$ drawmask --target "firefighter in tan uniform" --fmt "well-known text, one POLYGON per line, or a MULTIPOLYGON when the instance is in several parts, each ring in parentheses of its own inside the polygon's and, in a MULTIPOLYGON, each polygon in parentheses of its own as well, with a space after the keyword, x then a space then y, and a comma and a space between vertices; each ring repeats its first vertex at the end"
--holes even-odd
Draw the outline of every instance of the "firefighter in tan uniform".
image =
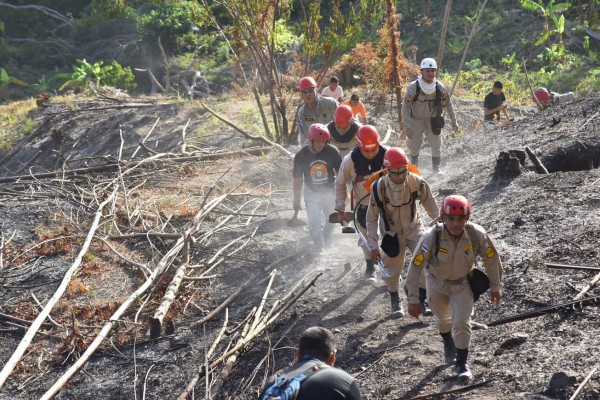
POLYGON ((448 95, 446 87, 436 79, 437 63, 433 58, 424 58, 420 64, 421 74, 419 78, 408 85, 403 101, 401 110, 404 123, 404 133, 407 138, 407 145, 409 149, 411 163, 418 166, 418 159, 424 135, 431 149, 432 159, 432 167, 434 174, 440 173, 441 155, 441 127, 432 126, 433 117, 440 117, 444 108, 451 119, 453 132, 457 132, 459 128, 456 119, 452 103, 448 95))
POLYGON ((468 277, 478 277, 473 273, 478 255, 481 259, 488 278, 491 291, 491 302, 495 305, 499 303, 502 297, 501 285, 502 277, 502 265, 496 250, 485 230, 479 225, 468 222, 471 211, 471 204, 464 196, 450 195, 443 200, 441 210, 442 224, 437 224, 424 233, 411 260, 405 284, 409 303, 408 312, 417 319, 420 313, 418 299, 418 285, 419 277, 424 267, 426 279, 429 304, 438 320, 438 329, 443 339, 446 363, 452 363, 456 355, 455 371, 459 380, 465 382, 473 378, 467 362, 471 337, 471 317, 477 294, 471 289, 482 281, 477 278, 472 287, 468 277))
MULTIPOLYGON (((339 219, 347 221, 344 213, 348 197, 347 188, 348 184, 352 183, 351 200, 351 209, 356 208, 356 217, 357 227, 363 236, 366 237, 366 216, 368 204, 368 191, 364 186, 364 181, 372 174, 382 169, 384 156, 386 148, 380 145, 380 137, 375 127, 368 125, 363 125, 359 130, 356 136, 357 146, 343 158, 335 183, 336 198, 335 203, 335 209, 339 214, 339 219)), ((366 262, 365 277, 369 280, 375 281, 375 268, 369 249, 359 237, 358 246, 362 249, 366 262)))
MULTIPOLYGON (((424 227, 417 209, 417 199, 433 221, 439 216, 439 210, 427 182, 420 176, 408 170, 409 163, 408 158, 403 149, 395 147, 388 149, 385 153, 383 165, 388 173, 375 181, 371 187, 371 194, 366 218, 367 230, 367 239, 371 248, 371 258, 375 261, 381 260, 389 275, 384 280, 390 294, 392 313, 399 316, 403 315, 398 292, 400 276, 404 263, 406 249, 408 246, 412 254, 424 230, 424 227), (381 252, 378 241, 378 226, 382 237, 381 252)), ((431 315, 431 310, 427 307, 426 298, 425 281, 419 286, 419 301, 423 315, 431 315)))

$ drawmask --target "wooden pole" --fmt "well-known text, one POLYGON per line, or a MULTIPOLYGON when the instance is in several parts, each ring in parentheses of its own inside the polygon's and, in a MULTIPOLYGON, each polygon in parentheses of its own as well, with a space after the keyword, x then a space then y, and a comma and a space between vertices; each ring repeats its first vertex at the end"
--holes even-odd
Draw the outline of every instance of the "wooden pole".
POLYGON ((438 71, 442 70, 441 69, 442 62, 445 45, 445 41, 448 23, 450 10, 451 8, 452 0, 447 0, 447 2, 445 10, 443 23, 441 32, 437 58, 438 71))

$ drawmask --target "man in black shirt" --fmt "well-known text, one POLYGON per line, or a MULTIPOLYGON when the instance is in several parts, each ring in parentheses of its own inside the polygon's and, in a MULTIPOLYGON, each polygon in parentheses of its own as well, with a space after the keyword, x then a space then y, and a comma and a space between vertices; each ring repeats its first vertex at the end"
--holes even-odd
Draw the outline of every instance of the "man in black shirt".
MULTIPOLYGON (((340 369, 332 367, 336 360, 335 340, 332 332, 325 328, 319 327, 312 327, 305 330, 300 337, 296 363, 290 367, 271 376, 258 399, 270 399, 269 394, 274 395, 277 390, 273 386, 279 377, 286 382, 299 377, 300 385, 297 400, 362 400, 361 394, 358 385, 352 376, 340 369), (304 379, 300 378, 303 373, 307 377, 304 379)), ((285 382, 282 386, 286 386, 285 382)))
POLYGON ((500 120, 500 111, 506 112, 507 107, 505 94, 503 92, 503 84, 499 81, 495 81, 491 92, 487 94, 484 100, 484 126, 487 128, 493 128, 500 120))
POLYGON ((310 126, 308 132, 308 143, 299 150, 294 157, 293 172, 293 192, 294 196, 293 207, 295 211, 300 209, 301 192, 304 182, 304 198, 308 221, 309 234, 315 245, 316 252, 321 252, 324 247, 329 244, 334 224, 328 224, 328 215, 334 212, 334 205, 335 194, 334 190, 335 176, 339 170, 342 158, 337 148, 329 144, 331 136, 325 125, 318 123, 310 126))

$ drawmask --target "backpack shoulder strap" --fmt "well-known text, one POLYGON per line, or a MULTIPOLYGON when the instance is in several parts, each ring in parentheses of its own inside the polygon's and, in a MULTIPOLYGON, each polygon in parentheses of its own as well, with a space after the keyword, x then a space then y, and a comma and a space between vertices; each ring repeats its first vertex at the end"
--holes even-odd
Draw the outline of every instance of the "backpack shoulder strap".
MULTIPOLYGON (((385 207, 381 198, 379 194, 379 183, 382 178, 378 178, 373 184, 372 188, 372 192, 374 196, 375 201, 380 211, 381 218, 384 222, 384 224, 386 231, 389 231, 390 227, 385 215, 385 207)), ((385 198, 385 183, 382 184, 383 197, 385 198)))
POLYGON ((435 244, 434 257, 437 257, 437 255, 439 251, 441 239, 441 225, 443 224, 437 223, 435 225, 435 244))
POLYGON ((291 376, 287 376, 283 370, 277 372, 274 383, 265 390, 259 400, 291 399, 296 399, 302 383, 320 370, 329 367, 328 365, 324 363, 313 365, 291 376))
POLYGON ((418 100, 419 95, 421 91, 420 85, 419 84, 418 79, 415 81, 416 83, 415 95, 413 97, 413 102, 417 100, 418 100))

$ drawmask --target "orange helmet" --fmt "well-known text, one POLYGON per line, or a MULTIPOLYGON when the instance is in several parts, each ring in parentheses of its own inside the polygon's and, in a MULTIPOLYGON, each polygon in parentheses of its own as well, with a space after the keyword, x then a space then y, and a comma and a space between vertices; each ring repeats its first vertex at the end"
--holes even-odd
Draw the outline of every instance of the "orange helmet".
POLYGON ((352 110, 350 106, 345 104, 337 107, 334 114, 333 120, 336 127, 345 128, 349 127, 352 123, 353 118, 353 114, 352 110))
POLYGON ((449 195, 443 199, 441 208, 440 213, 442 215, 464 215, 469 216, 471 212, 471 205, 468 199, 461 195, 449 195))
POLYGON ((380 137, 375 127, 371 125, 363 125, 359 130, 357 134, 356 139, 358 145, 361 150, 370 151, 377 149, 379 147, 380 143, 379 144, 380 137))
POLYGON ((308 132, 308 140, 311 145, 313 141, 320 141, 329 142, 330 138, 330 133, 327 127, 324 124, 316 123, 310 126, 308 132))
POLYGON ((409 163, 408 158, 404 150, 397 147, 392 147, 394 148, 389 148, 386 152, 384 156, 383 166, 389 171, 407 167, 409 163))
POLYGON ((303 77, 299 82, 299 90, 302 91, 308 88, 316 88, 317 86, 316 82, 312 77, 308 76, 307 77, 303 77))
POLYGON ((547 103, 550 99, 550 95, 549 91, 545 88, 543 87, 539 87, 541 88, 536 89, 534 93, 534 95, 540 103, 547 103))

